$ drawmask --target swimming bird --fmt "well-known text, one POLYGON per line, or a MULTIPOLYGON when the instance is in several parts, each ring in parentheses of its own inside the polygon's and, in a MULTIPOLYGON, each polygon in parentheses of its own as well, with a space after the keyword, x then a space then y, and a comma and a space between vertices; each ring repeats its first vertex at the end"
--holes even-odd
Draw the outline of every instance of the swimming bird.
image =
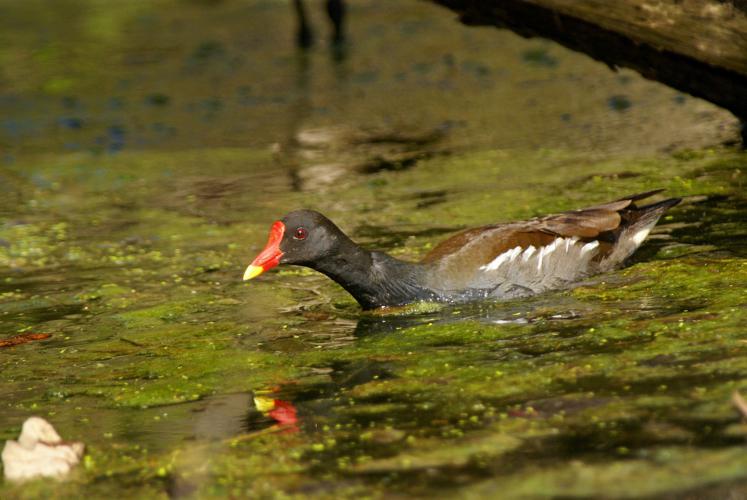
POLYGON ((529 296, 550 290, 566 288, 587 277, 617 268, 641 245, 662 215, 681 200, 674 197, 639 207, 636 203, 663 190, 653 190, 595 206, 522 221, 492 224, 465 230, 441 242, 419 262, 406 262, 379 251, 369 251, 356 244, 325 216, 313 210, 294 210, 272 225, 266 246, 247 268, 242 278, 249 280, 280 264, 292 264, 312 268, 328 276, 351 294, 363 309, 397 306, 419 301, 456 302, 480 299, 507 299, 529 296))

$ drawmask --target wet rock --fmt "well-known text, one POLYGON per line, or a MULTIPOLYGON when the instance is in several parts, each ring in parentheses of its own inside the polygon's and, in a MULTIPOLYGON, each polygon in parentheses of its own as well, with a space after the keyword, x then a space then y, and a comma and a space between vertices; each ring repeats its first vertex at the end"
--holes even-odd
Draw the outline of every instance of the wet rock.
POLYGON ((19 481, 42 477, 55 477, 59 478, 67 474, 80 460, 84 451, 84 444, 80 442, 64 442, 49 422, 39 417, 30 417, 24 423, 18 441, 10 440, 6 442, 2 455, 5 479, 15 481, 19 481))

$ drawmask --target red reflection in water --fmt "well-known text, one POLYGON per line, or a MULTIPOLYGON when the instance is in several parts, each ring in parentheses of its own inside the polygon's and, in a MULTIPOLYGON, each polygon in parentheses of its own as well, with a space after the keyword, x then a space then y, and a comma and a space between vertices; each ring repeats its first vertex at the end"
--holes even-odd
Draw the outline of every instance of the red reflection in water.
POLYGON ((282 425, 295 425, 298 421, 296 408, 289 402, 275 399, 274 402, 274 409, 269 412, 268 415, 282 425))

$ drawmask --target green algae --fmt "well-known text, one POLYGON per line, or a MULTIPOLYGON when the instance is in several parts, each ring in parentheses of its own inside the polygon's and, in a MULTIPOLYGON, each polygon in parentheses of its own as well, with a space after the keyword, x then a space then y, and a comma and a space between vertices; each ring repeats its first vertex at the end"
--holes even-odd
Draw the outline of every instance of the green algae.
MULTIPOLYGON (((3 437, 13 437, 24 415, 38 413, 55 421, 63 434, 89 443, 85 466, 61 486, 60 496, 99 495, 113 484, 127 496, 159 496, 175 490, 202 496, 300 494, 312 485, 331 496, 344 497, 396 488, 420 495, 437 488, 477 496, 504 490, 507 496, 607 495, 625 497, 694 490, 710 483, 744 481, 742 434, 734 431, 738 418, 729 401, 733 390, 747 391, 747 339, 744 332, 747 274, 739 231, 724 239, 712 238, 725 227, 718 223, 722 205, 728 220, 740 202, 728 169, 740 156, 728 151, 658 161, 626 160, 641 176, 618 180, 617 194, 667 184, 675 195, 711 196, 717 203, 690 201, 660 225, 650 242, 626 269, 593 279, 576 288, 522 301, 451 306, 420 304, 386 313, 361 314, 345 292, 315 272, 270 273, 247 286, 239 281, 242 268, 265 240, 265 224, 214 226, 209 217, 185 215, 140 192, 150 207, 128 212, 136 240, 109 223, 120 216, 116 212, 96 215, 108 230, 92 234, 87 227, 36 213, 29 227, 6 226, 4 235, 25 240, 3 248, 7 261, 1 320, 12 329, 49 331, 53 338, 2 352, 5 399, 3 437), (229 419, 222 395, 260 393, 295 404, 302 427, 285 430, 247 400, 230 418, 248 423, 232 427, 223 438, 194 440, 196 414, 229 419), (689 178, 709 177, 686 185, 668 170, 689 178), (696 223, 677 224, 694 212, 700 214, 696 223), (243 238, 256 242, 248 249, 235 243, 243 238), (629 481, 646 470, 645 481, 629 481)), ((534 209, 502 201, 477 204, 482 195, 468 184, 491 171, 531 163, 531 155, 514 154, 500 163, 491 151, 431 160, 432 168, 447 176, 451 164, 468 163, 474 170, 457 169, 453 184, 466 186, 459 198, 429 207, 429 220, 449 220, 453 228, 468 224, 467 205, 477 221, 494 209, 506 218, 570 206, 560 193, 548 193, 534 209)), ((386 201, 381 214, 351 212, 344 222, 352 227, 364 219, 383 228, 362 239, 369 246, 393 245, 412 259, 425 252, 433 236, 418 229, 427 227, 425 214, 406 210, 389 227, 383 224, 398 205, 386 201), (416 234, 413 238, 392 239, 393 231, 416 234)), ((384 192, 363 180, 352 190, 354 199, 386 200, 384 192)), ((11 485, 2 486, 10 496, 43 496, 50 486, 40 481, 23 490, 11 485)), ((431 182, 422 173, 397 172, 406 184, 431 182)), ((577 203, 592 203, 607 198, 591 187, 577 203)), ((568 153, 542 154, 543 161, 567 161, 568 153)), ((531 200, 523 179, 513 188, 531 200)), ((592 163, 598 173, 614 167, 605 163, 592 163)), ((61 194, 47 193, 47 203, 54 203, 61 194)))

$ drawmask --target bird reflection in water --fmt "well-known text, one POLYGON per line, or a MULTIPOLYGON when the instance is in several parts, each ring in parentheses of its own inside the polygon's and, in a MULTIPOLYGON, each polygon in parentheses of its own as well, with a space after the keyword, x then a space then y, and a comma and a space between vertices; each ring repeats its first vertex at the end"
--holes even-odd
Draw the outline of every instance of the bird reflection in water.
POLYGON ((298 432, 298 420, 297 409, 291 402, 274 398, 271 394, 256 394, 253 399, 255 407, 262 415, 273 420, 284 432, 298 432))

